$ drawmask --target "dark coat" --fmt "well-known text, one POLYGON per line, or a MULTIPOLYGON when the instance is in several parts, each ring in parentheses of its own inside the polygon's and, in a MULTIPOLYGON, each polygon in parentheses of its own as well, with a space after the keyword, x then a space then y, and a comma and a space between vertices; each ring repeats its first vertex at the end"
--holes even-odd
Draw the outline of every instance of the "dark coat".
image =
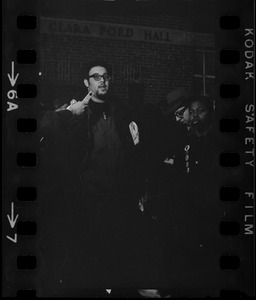
POLYGON ((176 154, 176 168, 174 163, 174 171, 169 179, 177 182, 176 183, 165 200, 164 219, 162 231, 166 235, 162 238, 165 244, 164 251, 164 258, 166 269, 166 281, 180 288, 185 287, 197 286, 203 283, 208 287, 212 287, 212 281, 217 282, 219 278, 218 268, 216 268, 216 258, 215 253, 217 253, 220 241, 219 228, 219 219, 222 209, 218 194, 219 192, 219 170, 218 157, 220 148, 218 136, 213 128, 205 137, 198 138, 192 133, 187 134, 182 147, 180 147, 180 152, 176 154))
MULTIPOLYGON (((41 193, 40 212, 40 238, 38 244, 41 253, 44 258, 44 264, 40 274, 41 289, 61 293, 72 287, 76 292, 82 287, 96 287, 98 282, 93 277, 93 271, 99 263, 94 260, 94 255, 100 245, 95 240, 97 235, 105 245, 100 249, 106 252, 119 254, 120 262, 115 266, 121 266, 124 260, 129 262, 128 255, 125 260, 124 252, 127 248, 131 249, 135 236, 137 226, 138 196, 140 184, 138 184, 140 169, 138 165, 140 152, 134 143, 129 128, 132 119, 128 110, 117 103, 108 106, 98 105, 91 102, 89 108, 81 117, 74 117, 70 111, 66 110, 58 112, 45 112, 41 120, 41 142, 40 165, 41 175, 38 179, 41 193)), ((101 269, 101 275, 105 278, 113 272, 103 276, 102 271, 109 269, 104 265, 100 265, 101 269)), ((111 256, 107 255, 104 262, 110 261, 111 256)), ((122 279, 119 275, 114 278, 122 279)), ((131 250, 127 254, 131 257, 131 250)))
MULTIPOLYGON (((112 158, 111 165, 107 166, 114 174, 123 188, 124 183, 129 184, 133 177, 131 177, 136 160, 137 149, 134 144, 129 130, 129 126, 131 119, 127 108, 119 104, 107 105, 102 105, 91 102, 88 110, 81 116, 77 117, 72 115, 71 111, 65 110, 58 112, 45 112, 41 120, 41 131, 43 138, 41 145, 42 168, 48 171, 50 169, 46 166, 51 166, 52 174, 62 185, 68 183, 79 180, 82 185, 84 184, 83 179, 84 173, 89 166, 88 162, 92 159, 91 155, 95 147, 99 147, 98 152, 93 155, 104 157, 101 160, 108 160, 112 158), (103 111, 106 116, 106 120, 103 120, 103 111)), ((106 177, 110 174, 104 174, 106 177)))

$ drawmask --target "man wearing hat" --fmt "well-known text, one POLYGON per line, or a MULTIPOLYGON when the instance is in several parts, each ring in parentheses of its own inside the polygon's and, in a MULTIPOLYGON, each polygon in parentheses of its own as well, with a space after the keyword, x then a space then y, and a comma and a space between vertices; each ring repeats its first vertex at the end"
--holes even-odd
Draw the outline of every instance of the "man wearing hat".
POLYGON ((171 116, 172 119, 179 122, 183 124, 187 124, 189 123, 189 119, 188 98, 188 93, 187 89, 183 87, 178 87, 180 88, 175 89, 169 93, 168 94, 166 98, 165 107, 163 107, 163 114, 167 116, 171 116))
POLYGON ((182 87, 172 91, 167 95, 165 103, 160 104, 162 118, 155 123, 155 119, 151 118, 151 122, 157 125, 157 130, 147 130, 153 138, 150 144, 150 150, 145 152, 145 160, 147 179, 147 193, 140 206, 145 216, 149 216, 150 221, 147 226, 151 228, 151 239, 156 241, 154 259, 158 255, 158 260, 156 269, 162 286, 168 286, 168 275, 167 270, 171 267, 168 263, 169 256, 173 255, 171 246, 172 240, 172 236, 170 232, 172 214, 175 214, 175 206, 177 202, 184 202, 186 189, 184 189, 184 183, 187 176, 184 163, 184 149, 187 138, 189 123, 188 94, 186 89, 182 87))
MULTIPOLYGON (((165 104, 161 107, 163 114, 164 118, 162 127, 164 128, 162 137, 160 145, 161 145, 161 158, 163 161, 159 164, 164 167, 160 169, 162 174, 167 173, 163 181, 164 182, 169 180, 169 172, 175 168, 177 173, 185 170, 184 159, 184 147, 186 147, 191 126, 189 111, 189 102, 190 100, 187 89, 183 87, 178 88, 173 90, 166 96, 166 100, 165 104)), ((167 182, 164 184, 165 188, 171 187, 168 182, 167 182)))

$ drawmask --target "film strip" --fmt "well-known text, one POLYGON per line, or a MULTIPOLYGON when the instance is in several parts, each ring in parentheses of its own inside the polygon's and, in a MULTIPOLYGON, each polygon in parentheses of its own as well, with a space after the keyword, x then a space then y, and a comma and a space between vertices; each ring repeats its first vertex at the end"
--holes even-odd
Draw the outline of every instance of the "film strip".
MULTIPOLYGON (((37 254, 37 240, 40 233, 40 218, 37 214, 41 199, 38 184, 37 171, 40 167, 38 131, 39 107, 37 100, 40 95, 40 52, 38 47, 40 19, 40 13, 37 1, 24 3, 4 0, 3 31, 4 42, 3 77, 3 111, 3 196, 2 209, 3 237, 2 242, 3 266, 2 297, 37 297, 38 293, 37 273, 45 259, 37 254)), ((219 297, 230 297, 255 296, 254 273, 254 174, 254 28, 253 1, 225 1, 215 3, 219 14, 216 38, 216 88, 216 113, 219 124, 221 150, 219 156, 220 172, 219 199, 224 213, 216 219, 219 229, 221 244, 226 249, 219 255, 218 266, 223 272, 224 283, 219 288, 219 297)))

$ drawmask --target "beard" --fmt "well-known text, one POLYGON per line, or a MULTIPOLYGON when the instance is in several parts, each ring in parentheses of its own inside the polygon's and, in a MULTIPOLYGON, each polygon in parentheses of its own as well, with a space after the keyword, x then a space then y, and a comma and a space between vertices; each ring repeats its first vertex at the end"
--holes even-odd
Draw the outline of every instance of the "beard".
POLYGON ((97 97, 101 98, 106 97, 106 96, 108 93, 108 87, 104 85, 100 86, 99 86, 96 92, 97 97))

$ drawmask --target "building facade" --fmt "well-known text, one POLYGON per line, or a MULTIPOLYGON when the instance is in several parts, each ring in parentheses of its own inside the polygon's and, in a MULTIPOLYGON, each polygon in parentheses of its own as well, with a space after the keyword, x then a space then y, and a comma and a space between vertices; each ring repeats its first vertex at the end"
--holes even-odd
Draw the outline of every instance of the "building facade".
POLYGON ((77 97, 75 91, 81 88, 82 82, 79 76, 79 69, 82 64, 96 55, 112 65, 113 72, 112 79, 117 96, 127 101, 129 84, 136 82, 142 82, 145 89, 145 97, 144 101, 157 103, 165 100, 167 94, 172 90, 179 87, 186 87, 192 92, 197 94, 212 95, 214 88, 214 57, 215 35, 211 32, 194 30, 193 24, 194 20, 185 14, 173 15, 169 13, 158 15, 151 14, 143 16, 139 15, 95 15, 82 17, 61 17, 42 15, 40 19, 40 71, 42 87, 41 93, 43 102, 48 104, 57 99, 57 104, 62 103, 73 97, 77 97))

